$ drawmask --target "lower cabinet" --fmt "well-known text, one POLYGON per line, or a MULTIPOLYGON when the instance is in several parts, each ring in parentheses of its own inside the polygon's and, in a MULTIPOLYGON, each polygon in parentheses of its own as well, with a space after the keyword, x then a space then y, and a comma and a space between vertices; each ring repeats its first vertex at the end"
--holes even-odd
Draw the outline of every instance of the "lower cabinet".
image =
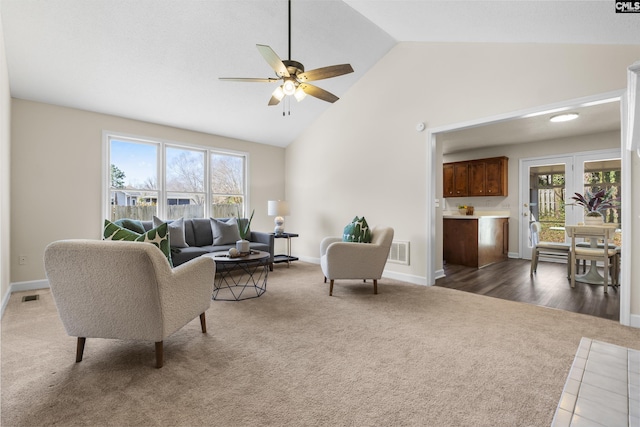
POLYGON ((443 219, 443 255, 446 263, 478 268, 506 260, 508 256, 508 243, 509 237, 508 218, 484 217, 470 217, 457 219, 443 219))

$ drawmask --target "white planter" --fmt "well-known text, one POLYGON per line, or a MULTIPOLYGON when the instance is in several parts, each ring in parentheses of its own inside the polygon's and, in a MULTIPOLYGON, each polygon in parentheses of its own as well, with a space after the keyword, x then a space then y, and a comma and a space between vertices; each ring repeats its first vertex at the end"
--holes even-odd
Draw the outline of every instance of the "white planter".
POLYGON ((250 250, 250 242, 246 240, 238 240, 236 243, 236 248, 239 252, 244 253, 248 253, 250 250))
POLYGON ((596 216, 591 216, 585 215, 584 221, 585 225, 592 226, 598 226, 603 224, 604 222, 602 215, 596 216))

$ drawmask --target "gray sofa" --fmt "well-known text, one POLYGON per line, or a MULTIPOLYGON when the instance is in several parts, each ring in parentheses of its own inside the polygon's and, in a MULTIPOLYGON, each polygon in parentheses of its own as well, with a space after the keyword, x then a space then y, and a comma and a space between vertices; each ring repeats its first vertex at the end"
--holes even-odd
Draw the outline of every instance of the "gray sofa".
MULTIPOLYGON (((235 242, 226 242, 214 245, 214 235, 210 218, 199 218, 197 219, 184 219, 185 242, 189 247, 175 247, 172 242, 171 251, 171 256, 174 267, 207 253, 222 251, 226 251, 235 246, 235 242)), ((250 231, 249 238, 251 249, 270 253, 269 263, 270 269, 273 270, 274 250, 274 237, 272 233, 262 232, 250 231)), ((153 221, 140 221, 147 232, 154 227, 153 221)), ((218 218, 217 221, 227 221, 229 218, 218 218)), ((166 221, 170 224, 173 221, 166 221)))

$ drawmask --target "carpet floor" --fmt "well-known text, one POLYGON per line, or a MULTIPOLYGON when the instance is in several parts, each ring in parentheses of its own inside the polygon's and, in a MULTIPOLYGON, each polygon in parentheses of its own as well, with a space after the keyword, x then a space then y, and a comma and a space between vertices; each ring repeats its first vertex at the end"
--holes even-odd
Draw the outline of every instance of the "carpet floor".
POLYGON ((12 294, 2 321, 1 364, 1 422, 3 426, 433 426, 549 426, 582 336, 640 350, 640 331, 609 320, 466 293, 445 288, 418 286, 388 279, 379 280, 379 295, 373 295, 372 285, 356 281, 337 281, 331 298, 318 265, 296 262, 289 268, 280 264, 269 274, 267 292, 259 298, 237 302, 213 301, 207 313, 208 333, 203 335, 197 318, 165 341, 165 366, 156 370, 153 343, 88 338, 82 363, 74 364, 76 339, 65 334, 49 290, 12 294), (21 302, 22 296, 38 293, 38 301, 21 302))

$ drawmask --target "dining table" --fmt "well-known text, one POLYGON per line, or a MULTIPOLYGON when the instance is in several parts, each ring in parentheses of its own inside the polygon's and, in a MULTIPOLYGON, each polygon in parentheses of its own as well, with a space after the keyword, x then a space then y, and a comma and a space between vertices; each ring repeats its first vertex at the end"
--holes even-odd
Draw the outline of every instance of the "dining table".
POLYGON ((600 225, 566 225, 565 229, 567 236, 571 238, 572 242, 571 246, 572 252, 571 262, 573 263, 572 270, 572 281, 576 281, 584 283, 600 285, 605 285, 605 293, 606 291, 606 286, 614 283, 613 278, 608 273, 603 276, 598 270, 597 265, 598 259, 592 255, 588 258, 591 260, 589 270, 581 275, 576 274, 576 239, 583 238, 589 241, 589 249, 599 249, 599 244, 602 239, 603 243, 601 259, 608 266, 609 252, 603 248, 610 248, 612 243, 614 234, 618 231, 618 224, 610 223, 604 223, 600 225), (605 276, 607 277, 605 282, 605 276))

